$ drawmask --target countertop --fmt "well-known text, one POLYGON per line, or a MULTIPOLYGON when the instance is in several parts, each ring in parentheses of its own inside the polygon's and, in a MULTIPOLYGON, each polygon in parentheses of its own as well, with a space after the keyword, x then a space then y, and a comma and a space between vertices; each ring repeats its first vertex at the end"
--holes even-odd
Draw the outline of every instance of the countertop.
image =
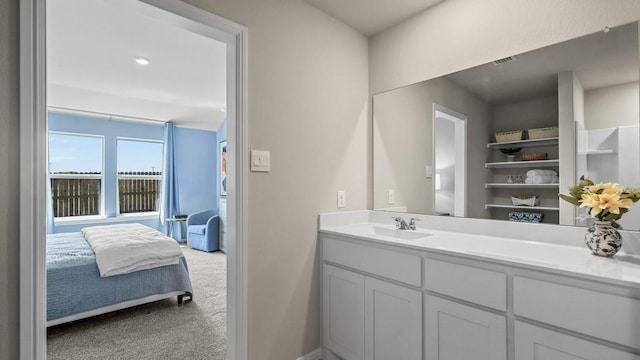
POLYGON ((461 256, 546 271, 613 284, 635 287, 640 287, 640 256, 620 252, 610 259, 593 255, 585 245, 579 246, 509 238, 490 235, 482 235, 451 231, 446 231, 419 227, 417 231, 407 230, 396 230, 393 225, 353 219, 344 224, 338 224, 334 221, 322 221, 319 229, 320 233, 337 235, 371 242, 417 250, 461 256), (402 231, 427 234, 427 236, 415 239, 402 239, 390 236, 373 234, 373 227, 384 229, 392 235, 394 231, 402 231))

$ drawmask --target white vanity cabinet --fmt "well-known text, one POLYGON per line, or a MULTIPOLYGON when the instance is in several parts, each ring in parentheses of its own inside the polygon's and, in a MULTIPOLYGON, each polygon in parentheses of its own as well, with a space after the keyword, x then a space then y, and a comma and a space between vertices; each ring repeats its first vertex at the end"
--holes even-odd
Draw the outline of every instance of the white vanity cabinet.
POLYGON ((518 321, 515 321, 515 359, 520 360, 634 360, 640 360, 640 356, 604 345, 582 339, 518 321))
POLYGON ((504 315, 500 315, 456 302, 433 296, 427 295, 425 299, 425 359, 430 360, 458 360, 463 359, 486 360, 506 360, 507 356, 506 327, 506 319, 504 315))
POLYGON ((323 268, 323 332, 324 346, 345 360, 364 360, 365 340, 365 312, 364 308, 365 300, 365 277, 360 274, 325 264, 323 268))
POLYGON ((422 292, 408 285, 404 286, 397 283, 399 279, 420 284, 420 257, 384 250, 329 238, 323 242, 324 259, 322 280, 323 346, 344 360, 402 359, 411 360, 422 360, 422 326, 423 312, 422 292), (386 276, 387 282, 372 276, 386 276), (344 258, 345 252, 351 258, 344 258))
POLYGON ((426 257, 424 267, 425 289, 438 295, 425 295, 425 360, 456 360, 461 359, 492 360, 507 360, 507 321, 504 313, 507 308, 507 277, 505 273, 426 257), (457 299, 451 300, 440 297, 440 294, 457 299), (496 311, 486 311, 483 307, 494 309, 496 311), (467 305, 455 300, 459 300, 474 305, 467 305))
MULTIPOLYGON (((429 360, 640 360, 640 288, 634 283, 612 283, 580 274, 489 258, 414 246, 402 246, 390 241, 370 241, 365 238, 321 232, 322 276, 322 344, 326 360, 420 359, 429 360)), ((603 259, 593 258, 585 249, 584 256, 595 265, 603 259)))

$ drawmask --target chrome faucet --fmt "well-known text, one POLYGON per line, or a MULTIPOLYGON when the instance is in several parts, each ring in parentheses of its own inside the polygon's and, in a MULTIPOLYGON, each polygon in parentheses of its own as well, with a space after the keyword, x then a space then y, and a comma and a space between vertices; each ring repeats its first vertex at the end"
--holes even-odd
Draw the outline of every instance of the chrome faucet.
POLYGON ((403 218, 398 216, 399 217, 393 217, 396 223, 396 229, 401 230, 416 230, 416 223, 417 221, 421 221, 421 219, 415 218, 411 218, 409 223, 406 222, 403 218))
POLYGON ((396 223, 396 229, 401 230, 406 230, 410 229, 409 225, 407 223, 403 218, 398 216, 399 217, 394 217, 394 219, 396 223))

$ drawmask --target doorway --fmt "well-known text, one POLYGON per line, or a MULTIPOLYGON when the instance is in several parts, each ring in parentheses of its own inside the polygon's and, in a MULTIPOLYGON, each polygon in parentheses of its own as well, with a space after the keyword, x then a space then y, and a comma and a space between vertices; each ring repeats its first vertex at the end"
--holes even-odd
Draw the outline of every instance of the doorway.
POLYGON ((434 178, 433 184, 434 200, 434 214, 439 215, 466 217, 466 132, 467 116, 438 104, 433 103, 433 110, 434 178))
MULTIPOLYGON (((20 102, 20 172, 21 178, 20 207, 20 349, 21 359, 46 359, 46 271, 45 262, 46 210, 42 205, 46 200, 46 87, 45 51, 46 47, 46 3, 40 0, 21 0, 20 7, 20 102)), ((185 25, 190 30, 223 42, 227 44, 227 104, 228 134, 227 175, 233 181, 229 183, 227 193, 228 237, 233 240, 228 242, 227 284, 227 358, 246 359, 247 354, 246 333, 246 255, 245 242, 247 210, 247 175, 246 82, 246 43, 247 29, 239 25, 185 3, 165 0, 140 0, 165 12, 157 16, 162 20, 185 25)))

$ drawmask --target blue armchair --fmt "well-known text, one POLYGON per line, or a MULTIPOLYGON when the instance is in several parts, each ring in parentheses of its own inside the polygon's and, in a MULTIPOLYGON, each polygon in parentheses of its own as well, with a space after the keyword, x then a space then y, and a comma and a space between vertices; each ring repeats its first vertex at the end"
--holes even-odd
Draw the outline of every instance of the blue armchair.
POLYGON ((189 215, 186 222, 187 228, 187 245, 192 248, 209 252, 219 250, 219 218, 218 209, 197 212, 189 215))

